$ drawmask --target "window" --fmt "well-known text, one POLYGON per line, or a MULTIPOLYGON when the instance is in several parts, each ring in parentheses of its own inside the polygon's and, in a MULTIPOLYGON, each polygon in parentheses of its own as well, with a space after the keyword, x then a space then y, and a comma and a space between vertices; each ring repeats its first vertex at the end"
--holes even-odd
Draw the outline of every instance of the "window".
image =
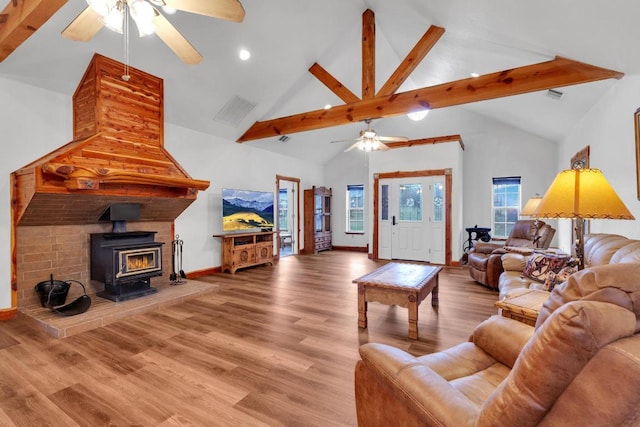
POLYGON ((288 198, 287 189, 279 189, 278 208, 278 226, 279 230, 284 231, 288 231, 288 198))
POLYGON ((347 232, 358 233, 364 233, 364 185, 348 185, 346 194, 347 198, 347 232))
POLYGON ((500 178, 493 178, 492 205, 492 224, 493 236, 497 238, 507 238, 519 216, 520 204, 520 177, 504 177, 500 178))

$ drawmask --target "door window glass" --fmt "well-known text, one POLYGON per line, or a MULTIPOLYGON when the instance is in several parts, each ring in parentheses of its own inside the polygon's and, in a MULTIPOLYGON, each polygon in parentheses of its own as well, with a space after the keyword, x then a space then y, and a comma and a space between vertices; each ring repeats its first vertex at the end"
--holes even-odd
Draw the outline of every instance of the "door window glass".
POLYGON ((380 201, 381 205, 380 210, 381 216, 381 220, 389 220, 389 186, 385 184, 381 186, 381 194, 380 201))
POLYGON ((436 182, 433 186, 433 222, 443 222, 444 214, 444 185, 440 182, 436 182))
POLYGON ((287 189, 279 189, 278 208, 278 218, 279 230, 284 230, 282 231, 288 230, 288 200, 287 189))
POLYGON ((401 184, 399 187, 399 221, 422 221, 422 184, 401 184))

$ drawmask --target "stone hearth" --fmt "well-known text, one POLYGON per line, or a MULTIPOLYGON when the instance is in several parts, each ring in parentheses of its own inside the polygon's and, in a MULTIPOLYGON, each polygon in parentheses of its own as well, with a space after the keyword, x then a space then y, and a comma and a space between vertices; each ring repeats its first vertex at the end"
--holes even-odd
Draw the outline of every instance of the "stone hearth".
MULTIPOLYGON (((110 324, 131 316, 175 304, 210 293, 218 292, 219 285, 188 279, 183 284, 171 285, 169 281, 160 279, 153 285, 158 289, 157 293, 140 298, 119 302, 115 302, 90 294, 92 301, 91 306, 87 312, 78 315, 66 317, 57 315, 48 308, 44 308, 39 304, 33 304, 19 308, 18 315, 27 317, 48 334, 56 338, 62 338, 110 324)), ((71 302, 74 298, 67 298, 67 303, 71 302)))

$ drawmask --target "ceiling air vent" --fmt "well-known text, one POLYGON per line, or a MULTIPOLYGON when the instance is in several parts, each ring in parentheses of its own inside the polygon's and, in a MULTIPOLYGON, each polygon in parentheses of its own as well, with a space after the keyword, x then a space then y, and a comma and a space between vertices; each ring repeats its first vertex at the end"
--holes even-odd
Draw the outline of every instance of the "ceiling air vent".
POLYGON ((557 90, 551 89, 550 88, 547 92, 547 96, 555 100, 559 100, 562 98, 563 94, 564 93, 557 90))
POLYGON ((286 135, 281 135, 278 139, 278 141, 285 143, 289 141, 290 139, 290 137, 286 135))
POLYGON ((233 96, 214 117, 215 121, 236 127, 240 124, 249 113, 255 108, 256 104, 250 102, 238 96, 233 96))

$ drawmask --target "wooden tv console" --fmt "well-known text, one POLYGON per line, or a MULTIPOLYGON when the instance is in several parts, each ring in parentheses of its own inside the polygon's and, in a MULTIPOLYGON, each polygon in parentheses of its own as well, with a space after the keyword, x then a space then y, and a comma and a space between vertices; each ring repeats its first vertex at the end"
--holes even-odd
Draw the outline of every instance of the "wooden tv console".
POLYGON ((233 233, 214 235, 212 237, 217 237, 222 239, 222 270, 234 274, 237 269, 266 263, 273 264, 275 258, 274 253, 274 232, 254 232, 250 233, 233 233))

